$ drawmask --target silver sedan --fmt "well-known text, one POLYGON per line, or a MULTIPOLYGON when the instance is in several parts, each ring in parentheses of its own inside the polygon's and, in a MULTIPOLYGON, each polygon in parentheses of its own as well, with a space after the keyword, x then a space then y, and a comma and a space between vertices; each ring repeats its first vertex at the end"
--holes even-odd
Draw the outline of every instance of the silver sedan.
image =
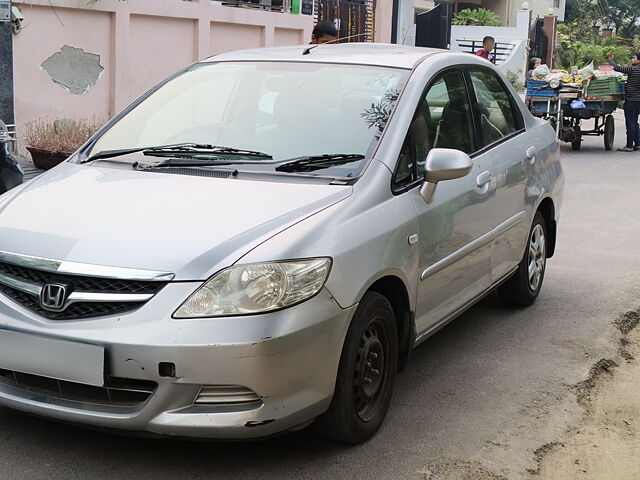
POLYGON ((349 44, 274 48, 226 54, 192 65, 157 86, 111 121, 65 163, 0 196, 0 404, 37 415, 80 424, 165 435, 216 438, 257 438, 311 426, 320 436, 347 443, 363 442, 379 429, 390 406, 394 380, 412 349, 495 288, 509 305, 529 306, 540 293, 548 258, 553 256, 563 185, 558 146, 552 127, 531 116, 513 89, 488 61, 466 54, 389 45, 349 44))

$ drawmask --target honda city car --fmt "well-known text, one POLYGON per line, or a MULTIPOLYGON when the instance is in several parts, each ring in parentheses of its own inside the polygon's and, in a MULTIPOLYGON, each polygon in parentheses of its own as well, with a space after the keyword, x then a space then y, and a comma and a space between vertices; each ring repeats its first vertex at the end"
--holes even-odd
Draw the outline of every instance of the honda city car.
POLYGON ((554 129, 529 113, 513 89, 491 63, 469 54, 391 45, 349 44, 270 48, 224 54, 193 64, 152 89, 114 118, 66 162, 0 196, 0 405, 48 418, 107 429, 172 436, 229 439, 261 438, 310 426, 319 435, 339 442, 360 443, 380 429, 389 408, 396 374, 406 365, 411 350, 495 288, 509 305, 532 305, 541 290, 547 259, 553 255, 564 181, 554 129))

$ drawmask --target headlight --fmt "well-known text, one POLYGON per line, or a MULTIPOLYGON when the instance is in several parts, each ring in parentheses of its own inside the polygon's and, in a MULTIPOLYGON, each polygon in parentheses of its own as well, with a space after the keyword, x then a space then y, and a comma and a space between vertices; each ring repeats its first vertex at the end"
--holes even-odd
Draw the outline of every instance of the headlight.
POLYGON ((221 271, 215 275, 189 297, 174 314, 173 318, 191 318, 242 315, 268 312, 297 304, 317 294, 323 286, 330 270, 331 260, 327 258, 321 258, 234 266, 221 271))

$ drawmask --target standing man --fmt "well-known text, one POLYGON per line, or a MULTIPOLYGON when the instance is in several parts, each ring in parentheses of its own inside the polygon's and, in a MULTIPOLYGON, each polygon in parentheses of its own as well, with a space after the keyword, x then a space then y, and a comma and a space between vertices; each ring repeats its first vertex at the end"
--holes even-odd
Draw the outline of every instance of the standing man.
POLYGON ((333 22, 326 20, 322 20, 317 23, 314 28, 312 32, 312 37, 311 44, 337 43, 338 38, 338 33, 336 27, 333 22))
POLYGON ((495 64, 495 57, 491 52, 495 46, 495 39, 490 36, 485 36, 483 39, 483 47, 475 52, 475 55, 479 56, 486 59, 495 64))
POLYGON ((607 57, 609 64, 613 66, 615 71, 621 72, 628 75, 625 96, 624 109, 627 137, 626 146, 616 149, 619 151, 630 152, 640 150, 640 126, 637 119, 640 115, 640 52, 633 55, 631 61, 631 66, 621 66, 614 61, 612 52, 607 52, 607 57))

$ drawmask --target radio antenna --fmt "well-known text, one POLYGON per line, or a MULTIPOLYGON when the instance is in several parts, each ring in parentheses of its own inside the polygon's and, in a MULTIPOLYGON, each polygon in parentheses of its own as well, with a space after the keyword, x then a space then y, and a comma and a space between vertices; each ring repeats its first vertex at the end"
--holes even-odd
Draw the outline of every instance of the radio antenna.
MULTIPOLYGON (((313 49, 322 45, 333 44, 337 43, 343 40, 348 40, 359 37, 367 35, 366 31, 365 33, 362 33, 344 37, 338 38, 334 40, 329 41, 322 44, 318 44, 312 45, 306 48, 305 49, 302 53, 302 55, 308 55, 313 49)), ((373 33, 375 34, 375 30, 373 33)))

